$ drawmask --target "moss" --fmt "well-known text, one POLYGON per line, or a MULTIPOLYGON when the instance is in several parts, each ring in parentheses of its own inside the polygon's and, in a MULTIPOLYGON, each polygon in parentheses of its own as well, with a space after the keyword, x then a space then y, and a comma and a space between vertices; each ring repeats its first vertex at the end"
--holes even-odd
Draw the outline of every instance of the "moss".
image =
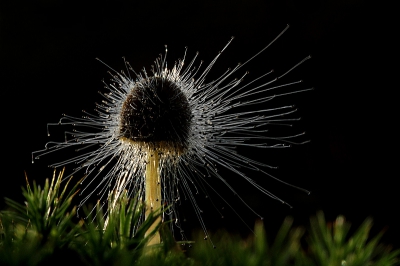
POLYGON ((22 189, 26 204, 21 204, 10 199, 5 199, 10 209, 0 212, 0 265, 46 265, 69 262, 75 265, 245 265, 249 266, 256 265, 312 265, 332 266, 337 265, 355 266, 374 265, 381 266, 400 265, 399 260, 400 250, 393 250, 380 242, 383 233, 370 237, 372 219, 368 218, 350 235, 351 224, 341 215, 333 222, 326 222, 323 213, 319 212, 310 219, 309 228, 293 227, 293 218, 285 218, 273 241, 269 241, 264 230, 264 225, 260 222, 256 223, 253 236, 244 239, 221 230, 212 236, 212 241, 217 248, 213 250, 210 240, 205 241, 202 236, 195 237, 193 242, 175 242, 167 223, 157 226, 150 235, 145 234, 162 213, 154 212, 146 221, 140 221, 143 216, 143 204, 134 200, 138 197, 130 199, 126 193, 117 202, 117 206, 105 221, 102 209, 98 204, 96 211, 91 213, 86 210, 86 218, 73 223, 76 209, 71 202, 77 191, 78 184, 69 189, 67 184, 61 188, 62 171, 57 177, 55 173, 52 181, 46 180, 43 188, 34 182, 32 186, 27 182, 27 187, 22 189), (159 231, 163 242, 159 245, 147 246, 148 241, 154 233, 159 231))

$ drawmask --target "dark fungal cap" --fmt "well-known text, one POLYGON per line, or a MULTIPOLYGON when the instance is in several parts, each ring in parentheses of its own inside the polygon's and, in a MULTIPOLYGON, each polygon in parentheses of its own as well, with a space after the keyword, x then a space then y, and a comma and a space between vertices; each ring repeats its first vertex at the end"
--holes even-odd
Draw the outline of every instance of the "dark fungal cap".
POLYGON ((119 131, 121 140, 140 144, 144 144, 162 150, 180 154, 184 152, 187 148, 191 121, 191 112, 189 104, 185 95, 176 83, 164 78, 157 77, 153 77, 148 79, 137 82, 129 93, 122 107, 121 111, 119 131))

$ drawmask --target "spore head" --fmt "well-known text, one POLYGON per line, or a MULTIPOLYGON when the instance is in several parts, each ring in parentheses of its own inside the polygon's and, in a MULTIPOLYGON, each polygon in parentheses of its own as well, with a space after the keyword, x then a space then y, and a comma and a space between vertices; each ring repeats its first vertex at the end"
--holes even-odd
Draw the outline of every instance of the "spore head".
POLYGON ((188 146, 188 138, 191 125, 191 111, 189 103, 186 96, 182 91, 179 84, 168 79, 160 77, 153 77, 136 82, 133 86, 122 106, 121 110, 119 128, 119 134, 122 141, 132 142, 136 144, 143 144, 149 147, 154 148, 163 152, 168 152, 178 155, 184 153, 188 146))

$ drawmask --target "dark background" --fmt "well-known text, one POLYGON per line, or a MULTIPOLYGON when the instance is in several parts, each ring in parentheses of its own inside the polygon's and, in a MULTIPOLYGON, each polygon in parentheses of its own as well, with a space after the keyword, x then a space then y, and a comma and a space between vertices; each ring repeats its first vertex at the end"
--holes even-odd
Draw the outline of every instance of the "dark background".
MULTIPOLYGON (((100 98, 96 91, 103 89, 102 79, 108 80, 107 68, 96 60, 96 56, 117 70, 124 69, 123 55, 138 72, 143 67, 149 68, 155 58, 164 51, 164 44, 168 44, 168 58, 170 65, 183 54, 185 45, 189 47, 188 60, 199 50, 201 59, 209 62, 232 36, 236 37, 212 72, 215 78, 227 68, 244 61, 265 46, 289 23, 292 27, 274 45, 242 70, 250 70, 249 80, 273 68, 283 71, 310 54, 314 57, 295 71, 288 81, 296 80, 300 77, 316 90, 285 98, 284 103, 297 105, 302 119, 296 126, 299 132, 305 130, 312 143, 281 151, 268 151, 262 154, 244 152, 263 162, 279 165, 281 169, 270 172, 281 179, 312 191, 311 196, 256 175, 255 179, 295 208, 291 209, 263 195, 244 183, 232 182, 252 207, 264 216, 267 230, 273 232, 287 215, 293 216, 296 224, 305 225, 316 210, 323 210, 329 221, 342 214, 357 227, 369 215, 375 220, 374 233, 386 228, 384 241, 400 247, 399 209, 396 137, 392 137, 397 119, 392 91, 397 89, 386 69, 392 60, 387 31, 391 24, 387 12, 391 7, 371 5, 362 0, 342 1, 324 0, 296 1, 202 1, 198 2, 154 1, 143 2, 127 1, 98 1, 79 3, 72 1, 43 1, 1 1, 0 12, 0 62, 2 166, 0 196, 20 199, 20 188, 24 183, 24 172, 41 184, 53 171, 46 166, 52 162, 49 157, 31 165, 31 152, 42 148, 47 141, 46 123, 58 121, 62 113, 79 116, 82 109, 91 110, 100 98)), ((205 215, 206 224, 212 230, 223 227, 233 231, 249 232, 246 226, 228 209, 222 222, 216 214, 205 215)), ((224 196, 251 227, 257 217, 231 196, 226 189, 224 196)), ((188 227, 197 226, 197 220, 188 213, 188 227)))

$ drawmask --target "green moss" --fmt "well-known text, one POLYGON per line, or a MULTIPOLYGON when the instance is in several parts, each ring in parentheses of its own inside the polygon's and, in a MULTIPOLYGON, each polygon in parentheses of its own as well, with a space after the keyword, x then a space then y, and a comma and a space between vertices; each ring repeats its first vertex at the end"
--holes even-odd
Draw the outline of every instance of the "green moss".
POLYGON ((82 219, 73 223, 77 208, 72 205, 72 200, 77 192, 78 183, 68 190, 69 181, 61 187, 62 171, 57 177, 55 173, 52 181, 46 180, 43 189, 33 181, 32 187, 28 182, 23 191, 26 203, 22 204, 6 198, 9 209, 0 212, 0 265, 50 265, 62 262, 77 265, 230 265, 271 265, 275 266, 286 265, 356 266, 360 265, 400 265, 399 261, 400 250, 393 250, 379 242, 383 233, 370 237, 372 220, 368 218, 349 236, 351 224, 341 215, 333 222, 326 222, 322 212, 311 218, 309 228, 292 227, 293 222, 292 218, 286 218, 273 240, 269 241, 264 230, 264 225, 260 222, 256 223, 253 235, 247 240, 220 230, 212 236, 216 249, 201 237, 196 237, 192 243, 176 243, 166 222, 157 227, 153 233, 159 229, 162 240, 162 244, 148 247, 147 243, 151 235, 145 237, 146 232, 161 214, 156 212, 143 222, 143 205, 125 195, 118 200, 116 207, 106 220, 101 208, 97 206, 94 212, 85 211, 87 219, 82 219), (181 244, 190 244, 192 248, 181 249, 181 244))

